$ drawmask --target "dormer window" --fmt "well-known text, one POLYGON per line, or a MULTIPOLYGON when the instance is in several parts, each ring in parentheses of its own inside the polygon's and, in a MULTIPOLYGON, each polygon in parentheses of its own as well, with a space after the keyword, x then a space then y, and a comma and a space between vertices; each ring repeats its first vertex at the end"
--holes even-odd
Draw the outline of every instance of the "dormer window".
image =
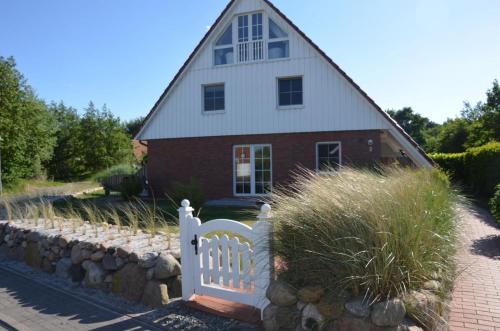
POLYGON ((260 61, 266 59, 277 59, 289 57, 289 46, 288 35, 270 18, 267 20, 268 24, 264 24, 264 13, 257 12, 243 15, 236 16, 233 21, 219 37, 214 46, 214 65, 220 65, 260 61))

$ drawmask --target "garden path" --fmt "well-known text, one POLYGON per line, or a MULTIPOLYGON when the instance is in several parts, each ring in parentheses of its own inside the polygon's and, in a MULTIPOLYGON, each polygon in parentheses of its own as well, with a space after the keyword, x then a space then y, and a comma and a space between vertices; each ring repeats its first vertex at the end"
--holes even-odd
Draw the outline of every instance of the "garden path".
POLYGON ((449 331, 474 330, 485 330, 500 331, 500 227, 489 213, 479 207, 460 207, 462 221, 461 230, 463 244, 459 253, 458 262, 460 274, 455 283, 450 306, 449 331))

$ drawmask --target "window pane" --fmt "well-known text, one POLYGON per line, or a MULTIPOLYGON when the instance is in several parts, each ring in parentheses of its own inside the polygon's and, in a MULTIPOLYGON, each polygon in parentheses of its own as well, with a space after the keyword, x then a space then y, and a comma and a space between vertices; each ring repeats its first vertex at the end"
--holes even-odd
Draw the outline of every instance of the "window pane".
POLYGON ((214 110, 224 110, 224 106, 225 106, 224 102, 224 98, 216 98, 214 101, 214 110))
POLYGON ((232 43, 232 25, 229 25, 229 26, 224 32, 221 36, 216 43, 216 46, 227 45, 233 44, 232 43))
POLYGON ((279 93, 279 106, 298 105, 303 105, 302 78, 287 78, 285 79, 279 79, 278 83, 279 93))
POLYGON ((233 47, 229 47, 229 48, 218 49, 214 50, 214 64, 217 65, 231 64, 234 63, 233 47))
POLYGON ((285 58, 289 57, 289 44, 288 40, 284 40, 286 41, 269 42, 268 45, 268 55, 269 59, 285 58))
POLYGON ((269 37, 270 39, 281 38, 287 37, 287 34, 271 19, 269 19, 269 37))
POLYGON ((252 14, 252 39, 255 40, 259 40, 263 38, 262 27, 262 13, 252 14))
POLYGON ((289 79, 280 79, 279 82, 279 92, 290 92, 291 88, 291 80, 289 79))
POLYGON ((263 147, 261 146, 255 146, 254 151, 256 159, 257 158, 262 158, 262 153, 263 147))
POLYGON ((269 171, 264 171, 263 174, 263 181, 268 182, 272 181, 271 180, 271 172, 269 171))
POLYGON ((268 170, 270 169, 270 165, 271 163, 270 159, 264 159, 263 162, 263 168, 264 170, 268 170))
POLYGON ((326 144, 322 144, 318 145, 318 157, 323 158, 329 157, 328 156, 328 145, 326 144))
POLYGON ((211 86, 204 86, 204 111, 224 110, 225 105, 224 98, 224 85, 215 85, 211 86))
POLYGON ((291 104, 290 95, 289 93, 280 93, 279 98, 279 105, 282 106, 286 106, 291 104))
POLYGON ((303 103, 302 98, 302 93, 300 92, 294 92, 296 93, 292 93, 291 102, 291 104, 296 105, 301 105, 303 103))
POLYGON ((292 91, 302 91, 302 80, 301 78, 299 79, 292 79, 291 82, 291 87, 292 91))
POLYGON ((324 170, 333 168, 337 170, 340 165, 340 143, 327 143, 323 144, 318 144, 318 151, 317 155, 318 159, 318 166, 319 170, 324 170))
POLYGON ((238 40, 239 42, 243 42, 248 41, 248 15, 238 16, 238 40))
POLYGON ((264 194, 265 192, 265 188, 264 183, 256 183, 255 186, 255 193, 258 194, 264 194))
POLYGON ((263 157, 268 158, 270 158, 270 148, 269 146, 265 146, 263 149, 263 157))
POLYGON ((256 182, 260 182, 263 181, 263 172, 261 171, 256 170, 255 175, 255 180, 256 182))

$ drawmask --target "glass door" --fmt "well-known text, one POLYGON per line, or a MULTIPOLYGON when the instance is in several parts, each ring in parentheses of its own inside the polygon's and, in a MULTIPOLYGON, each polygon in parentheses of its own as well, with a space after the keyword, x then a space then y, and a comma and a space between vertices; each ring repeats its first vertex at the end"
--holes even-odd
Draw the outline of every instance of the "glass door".
POLYGON ((233 157, 234 161, 234 191, 235 195, 265 195, 272 191, 272 166, 271 145, 240 145, 234 147, 234 153, 233 157))

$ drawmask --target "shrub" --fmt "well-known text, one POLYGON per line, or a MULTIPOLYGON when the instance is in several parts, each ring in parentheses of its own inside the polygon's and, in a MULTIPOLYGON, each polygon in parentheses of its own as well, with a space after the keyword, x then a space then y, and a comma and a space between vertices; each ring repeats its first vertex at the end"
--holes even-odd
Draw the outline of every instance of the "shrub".
POLYGON ((283 259, 286 269, 280 276, 298 287, 315 284, 334 290, 348 290, 354 295, 365 294, 374 300, 397 296, 409 289, 418 288, 435 273, 442 272, 443 276, 451 275, 454 249, 455 222, 452 196, 447 176, 436 170, 388 169, 376 172, 367 170, 344 169, 340 172, 331 171, 319 174, 304 169, 289 188, 280 188, 273 195, 273 219, 276 225, 274 246, 275 252, 283 259))
POLYGON ((463 153, 455 153, 447 154, 445 153, 433 154, 432 157, 439 165, 444 170, 454 179, 461 181, 473 189, 478 194, 483 197, 491 197, 494 191, 494 186, 500 182, 500 142, 492 142, 482 146, 469 149, 463 153))
POLYGON ((126 176, 128 177, 124 177, 120 185, 120 192, 123 198, 129 200, 134 197, 138 197, 141 192, 143 191, 143 187, 141 179, 135 176, 126 176))
POLYGON ((119 164, 106 169, 101 171, 92 176, 92 180, 100 181, 106 178, 116 175, 132 175, 136 173, 137 171, 137 167, 132 164, 119 164))
POLYGON ((205 196, 200 184, 198 180, 191 178, 189 183, 179 183, 181 182, 174 183, 171 194, 167 194, 167 195, 175 206, 177 209, 183 199, 188 199, 195 210, 199 210, 205 202, 205 196))
POLYGON ((499 183, 496 187, 495 192, 493 196, 489 201, 489 205, 491 212, 498 222, 500 222, 500 185, 499 183))

